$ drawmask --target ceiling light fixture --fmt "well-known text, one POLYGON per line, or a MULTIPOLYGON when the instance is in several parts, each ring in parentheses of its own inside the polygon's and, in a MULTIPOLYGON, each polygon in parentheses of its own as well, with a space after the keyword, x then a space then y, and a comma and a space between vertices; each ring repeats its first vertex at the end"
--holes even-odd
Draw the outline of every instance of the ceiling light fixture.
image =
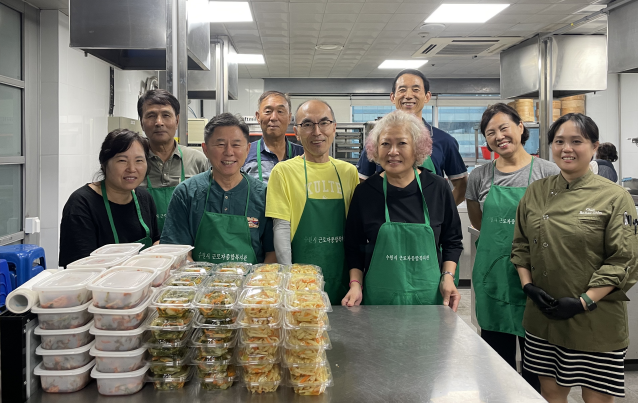
POLYGON ((320 50, 342 50, 343 48, 343 46, 342 45, 332 44, 326 44, 322 45, 317 45, 315 48, 315 49, 320 50))
POLYGON ((405 69, 409 68, 414 69, 418 68, 422 66, 428 62, 428 60, 385 60, 382 64, 377 67, 380 69, 405 69))
POLYGON ((209 21, 215 23, 244 22, 252 22, 253 19, 248 2, 222 1, 211 1, 209 4, 209 21))
POLYGON ((266 64, 263 55, 259 54, 235 54, 233 55, 229 55, 231 59, 231 62, 234 62, 238 64, 266 64))
POLYGON ((510 5, 508 4, 442 4, 424 21, 427 23, 484 23, 502 11, 510 5))

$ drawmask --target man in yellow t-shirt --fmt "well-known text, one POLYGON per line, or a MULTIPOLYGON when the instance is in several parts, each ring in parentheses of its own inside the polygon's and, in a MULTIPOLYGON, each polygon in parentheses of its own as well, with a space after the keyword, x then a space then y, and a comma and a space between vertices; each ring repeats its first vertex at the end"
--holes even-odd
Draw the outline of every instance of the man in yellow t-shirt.
POLYGON ((322 268, 326 290, 332 303, 338 305, 346 294, 349 275, 345 265, 345 256, 343 239, 346 216, 355 187, 359 182, 357 170, 354 165, 329 157, 329 151, 336 135, 336 124, 333 110, 326 102, 319 100, 310 100, 300 105, 295 115, 297 123, 294 128, 297 138, 304 147, 304 155, 278 163, 272 170, 267 191, 266 216, 274 218, 274 233, 275 249, 278 262, 284 264, 297 263, 318 265, 322 268))

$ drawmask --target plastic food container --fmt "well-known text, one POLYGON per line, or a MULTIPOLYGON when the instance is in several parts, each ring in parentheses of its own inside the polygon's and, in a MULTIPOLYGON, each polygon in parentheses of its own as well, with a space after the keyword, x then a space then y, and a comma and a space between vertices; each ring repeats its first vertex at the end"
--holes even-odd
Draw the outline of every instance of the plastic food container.
POLYGON ((320 291, 296 291, 292 292, 286 292, 284 300, 285 309, 291 313, 292 318, 299 322, 310 322, 317 323, 326 312, 332 312, 332 307, 327 293, 320 291))
POLYGON ((116 331, 102 330, 98 329, 93 325, 88 331, 95 336, 95 345, 97 350, 104 351, 130 351, 138 349, 144 345, 146 328, 142 326, 132 330, 120 331, 116 331))
POLYGON ((155 270, 147 268, 137 268, 131 267, 119 266, 110 269, 92 282, 87 288, 93 292, 93 306, 106 309, 129 309, 134 308, 141 304, 149 294, 151 289, 151 284, 156 275, 155 270))
POLYGON ((102 268, 83 268, 72 270, 63 270, 48 277, 35 284, 32 289, 38 293, 40 307, 45 309, 54 308, 66 308, 80 306, 84 304, 91 299, 91 294, 87 287, 90 282, 106 270, 102 268))
POLYGON ((155 390, 177 390, 183 388, 186 382, 190 380, 193 374, 193 369, 187 366, 185 369, 175 374, 169 375, 155 375, 151 373, 148 373, 145 379, 149 382, 153 382, 155 390))
POLYGON ((255 327, 269 326, 274 328, 278 328, 282 326, 284 316, 281 310, 274 311, 272 316, 264 318, 254 317, 247 316, 245 310, 241 310, 237 319, 238 327, 255 327))
POLYGON ((284 284, 284 289, 288 291, 323 291, 325 283, 324 279, 321 275, 313 274, 291 273, 287 275, 284 284))
POLYGON ((137 329, 143 323, 147 316, 148 312, 148 308, 153 297, 150 294, 143 303, 132 309, 104 309, 91 306, 88 308, 88 312, 92 313, 94 318, 95 327, 100 330, 120 331, 137 329))
POLYGON ((324 334, 327 329, 329 329, 329 326, 301 326, 303 327, 291 328, 286 329, 286 336, 289 341, 289 344, 298 345, 317 345, 321 344, 324 339, 324 334))
POLYGON ((101 268, 108 269, 112 267, 118 266, 125 262, 131 255, 113 254, 115 255, 101 255, 89 256, 78 260, 67 265, 67 269, 88 268, 101 268))
POLYGON ((147 327, 151 332, 153 338, 159 341, 163 341, 172 342, 181 340, 192 327, 194 314, 191 310, 188 314, 182 317, 162 317, 156 312, 152 313, 147 320, 147 327))
POLYGON ((276 391, 281 382, 281 373, 279 365, 276 363, 270 371, 263 373, 254 373, 243 371, 243 380, 248 390, 252 393, 267 393, 276 391))
POLYGON ((283 285, 284 275, 280 273, 273 273, 265 272, 263 273, 252 273, 247 276, 243 284, 243 287, 250 288, 258 287, 262 287, 281 288, 283 285))
POLYGON ((79 328, 55 330, 43 330, 38 326, 34 331, 35 334, 41 336, 41 347, 46 350, 60 350, 75 349, 84 346, 93 340, 93 336, 89 332, 90 327, 94 324, 90 322, 79 328))
POLYGON ((276 263, 271 263, 267 264, 261 263, 263 264, 257 264, 253 265, 251 269, 251 273, 283 273, 289 270, 290 265, 284 265, 276 263))
POLYGON ((146 362, 146 348, 142 347, 131 351, 103 351, 97 350, 94 345, 89 351, 89 354, 95 358, 96 362, 96 370, 103 373, 121 373, 135 371, 145 366, 146 362))
POLYGON ((320 364, 314 367, 295 367, 293 375, 293 368, 290 368, 290 374, 289 385, 292 386, 295 393, 301 395, 319 395, 325 392, 326 388, 333 385, 333 379, 329 365, 320 364))
MULTIPOLYGON (((197 371, 200 375, 207 374, 214 374, 222 376, 231 372, 229 370, 232 366, 232 359, 226 359, 222 357, 214 356, 210 356, 199 354, 194 354, 191 360, 191 365, 196 367, 197 371)), ((232 368, 232 372, 235 372, 234 368, 232 368)))
POLYGON ((204 261, 200 261, 196 262, 189 262, 182 266, 179 272, 184 273, 191 273, 203 275, 208 275, 212 273, 216 268, 216 264, 204 261))
POLYGON ((231 359, 233 355, 236 342, 236 336, 227 341, 208 337, 203 331, 202 329, 197 329, 193 334, 191 338, 190 344, 198 355, 221 357, 223 359, 231 359))
POLYGON ((141 243, 122 243, 120 244, 108 244, 101 247, 97 249, 90 254, 91 256, 102 255, 125 255, 129 256, 137 254, 142 249, 144 245, 141 243))
POLYGON ((300 348, 301 349, 284 349, 283 360, 284 366, 291 367, 303 365, 314 364, 318 364, 326 362, 327 358, 325 350, 321 349, 314 349, 310 351, 306 351, 300 348))
POLYGON ((225 262, 217 265, 217 272, 219 273, 240 274, 244 276, 249 273, 253 265, 249 263, 239 262, 225 262))
POLYGON ((322 275, 322 271, 321 267, 315 265, 307 264, 294 264, 288 267, 287 273, 291 273, 316 274, 318 274, 322 275))
POLYGON ((160 316, 167 317, 182 317, 188 315, 191 309, 193 301, 197 293, 197 290, 191 287, 166 287, 159 290, 153 299, 152 306, 156 309, 160 316))
POLYGON ((224 390, 230 388, 233 384, 237 377, 234 368, 231 372, 229 369, 228 375, 220 375, 212 373, 200 373, 198 372, 195 376, 195 382, 199 385, 202 390, 224 390))
POLYGON ((38 315, 39 327, 43 330, 50 330, 71 329, 81 327, 90 321, 93 315, 89 312, 89 308, 93 301, 88 301, 85 304, 68 308, 42 308, 38 305, 33 307, 31 311, 38 315))
POLYGON ((183 266, 186 261, 187 256, 189 251, 195 248, 189 245, 181 245, 161 244, 149 247, 140 253, 144 255, 149 254, 174 255, 176 259, 172 264, 173 270, 177 269, 183 266))
POLYGON ((274 353, 270 353, 264 354, 254 353, 248 348, 244 346, 239 348, 237 356, 237 364, 243 367, 245 372, 263 373, 271 370, 274 365, 280 362, 280 347, 275 348, 274 353))
POLYGON ((283 334, 281 329, 274 328, 267 326, 256 326, 254 327, 249 327, 240 329, 240 344, 245 345, 261 344, 268 345, 280 345, 283 340, 283 334))
POLYGON ((38 355, 42 356, 42 367, 47 370, 70 370, 80 368, 84 366, 91 361, 91 357, 89 354, 89 350, 93 347, 94 342, 74 349, 58 350, 47 350, 42 348, 42 346, 38 346, 35 352, 38 355))
MULTIPOLYGON (((295 346, 312 347, 314 348, 321 347, 325 349, 332 349, 330 339, 327 332, 325 331, 318 335, 318 337, 312 338, 298 338, 291 335, 292 330, 286 330, 285 340, 286 346, 290 346, 297 347, 295 346)), ((295 334, 299 335, 303 333, 300 332, 295 334)))
POLYGON ((268 288, 249 288, 243 290, 239 298, 239 307, 243 309, 246 315, 252 318, 269 318, 275 316, 281 307, 283 300, 283 295, 280 289, 268 288))
POLYGON ((134 256, 128 259, 122 266, 133 267, 144 267, 153 269, 158 273, 152 283, 153 288, 161 286, 166 279, 170 276, 170 270, 173 268, 176 257, 172 255, 152 254, 144 253, 146 254, 134 256))
POLYGON ((111 373, 99 371, 97 366, 91 372, 91 377, 97 380, 98 392, 103 395, 115 396, 120 395, 131 395, 141 390, 144 385, 144 379, 149 366, 147 363, 145 366, 133 371, 117 373, 111 373))
POLYGON ((206 287, 200 289, 194 299, 194 305, 199 311, 202 316, 211 318, 224 319, 232 317, 236 306, 238 292, 236 288, 216 287, 206 287))
POLYGON ((329 321, 327 312, 320 313, 315 319, 311 321, 300 320, 297 318, 306 319, 300 315, 299 315, 297 311, 286 311, 284 315, 284 326, 288 328, 308 327, 325 326, 329 326, 329 321), (293 317, 293 313, 295 314, 293 317))
POLYGON ((188 349, 188 344, 192 333, 192 329, 184 335, 182 339, 174 341, 170 341, 158 340, 154 338, 149 339, 146 344, 149 352, 153 357, 182 357, 188 349))
POLYGON ((191 287, 196 288, 200 287, 204 282, 207 278, 206 276, 198 273, 185 273, 178 272, 178 273, 171 275, 168 279, 164 281, 163 286, 191 287))
POLYGON ((71 370, 46 370, 43 366, 44 363, 40 363, 34 370, 34 375, 40 376, 41 385, 43 390, 48 393, 68 393, 77 391, 82 389, 89 383, 90 379, 89 375, 91 368, 95 365, 95 361, 92 361, 82 367, 71 370))
POLYGON ((239 274, 218 273, 214 273, 209 277, 204 286, 211 287, 241 288, 244 279, 243 275, 239 274))
POLYGON ((168 357, 162 356, 153 356, 149 361, 151 372, 155 375, 172 375, 188 369, 193 351, 191 350, 185 350, 183 354, 179 356, 168 357))

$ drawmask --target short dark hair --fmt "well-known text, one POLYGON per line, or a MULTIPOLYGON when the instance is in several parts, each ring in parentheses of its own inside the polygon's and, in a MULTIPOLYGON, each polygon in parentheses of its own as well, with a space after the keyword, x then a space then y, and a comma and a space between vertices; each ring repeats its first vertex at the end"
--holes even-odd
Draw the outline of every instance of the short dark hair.
POLYGON ((577 113, 569 113, 562 116, 552 124, 548 132, 548 145, 552 143, 556 133, 562 125, 568 121, 572 121, 579 131, 581 135, 589 140, 593 143, 599 142, 599 129, 593 120, 589 117, 583 114, 577 113))
POLYGON ((617 151, 615 145, 609 142, 605 142, 600 144, 597 151, 597 158, 600 159, 612 162, 618 161, 618 156, 617 151))
POLYGON ((326 105, 329 109, 331 113, 333 121, 336 122, 336 118, 332 107, 325 101, 317 98, 312 98, 314 99, 309 99, 301 103, 297 108, 294 115, 295 121, 296 123, 296 115, 300 108, 307 103, 313 101, 317 101, 322 103, 326 105))
MULTIPOLYGON (((509 116, 510 120, 517 125, 522 124, 522 119, 516 110, 510 106, 503 103, 499 103, 488 106, 484 112, 481 118, 480 127, 481 132, 485 138, 485 133, 486 129, 489 123, 494 116, 499 113, 503 113, 509 116)), ((521 135, 521 142, 524 146, 527 140, 528 140, 530 135, 527 127, 523 126, 524 127, 523 132, 521 135)), ((488 144, 487 146, 488 150, 492 151, 488 144)))
POLYGON ((214 130, 219 127, 228 127, 235 126, 240 128, 246 139, 250 143, 249 127, 244 121, 242 117, 234 115, 230 113, 226 112, 218 115, 214 117, 209 120, 204 129, 204 140, 207 145, 208 141, 213 134, 214 130))
POLYGON ((291 100, 288 94, 283 93, 279 91, 272 90, 264 92, 259 98, 258 101, 258 109, 260 108, 263 101, 267 98, 271 96, 279 96, 283 98, 287 101, 289 111, 293 110, 292 109, 291 104, 291 100))
POLYGON ((391 93, 392 92, 393 94, 396 90, 396 84, 399 78, 404 75, 409 74, 417 76, 421 78, 423 82, 424 89, 426 93, 430 90, 430 86, 429 82, 425 76, 421 71, 414 69, 405 69, 398 73, 393 82, 392 89, 391 93))
POLYGON ((150 149, 148 139, 136 132, 126 129, 117 129, 108 133, 101 146, 99 154, 100 171, 98 172, 97 176, 101 178, 105 178, 105 168, 109 160, 118 154, 127 151, 135 141, 139 142, 143 147, 145 156, 148 160, 150 149))
POLYGON ((180 112, 180 106, 179 102, 176 97, 169 92, 163 89, 157 89, 146 91, 138 100, 137 105, 137 109, 140 119, 142 118, 143 110, 143 106, 146 102, 150 105, 170 105, 174 110, 176 116, 178 116, 180 112))

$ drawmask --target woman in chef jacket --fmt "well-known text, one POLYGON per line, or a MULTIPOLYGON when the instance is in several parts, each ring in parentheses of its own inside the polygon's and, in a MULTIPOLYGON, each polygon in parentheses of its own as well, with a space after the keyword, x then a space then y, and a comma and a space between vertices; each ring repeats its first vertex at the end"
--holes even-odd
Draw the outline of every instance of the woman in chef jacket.
POLYGON ((428 131, 420 120, 402 111, 395 111, 380 120, 368 137, 366 144, 367 155, 383 168, 384 172, 373 175, 355 189, 345 231, 346 259, 350 268, 350 290, 342 301, 342 305, 351 306, 360 304, 377 305, 449 305, 455 312, 461 299, 454 283, 456 267, 463 248, 461 224, 452 193, 445 179, 419 167, 431 153, 432 140, 428 131))
POLYGON ((152 198, 146 190, 139 187, 146 175, 149 147, 148 140, 138 133, 123 129, 118 129, 109 133, 102 144, 99 156, 100 170, 98 174, 101 179, 83 186, 71 194, 63 210, 60 231, 60 242, 59 265, 64 267, 74 261, 88 256, 96 249, 106 244, 138 242, 148 247, 159 240, 160 236, 157 225, 156 208, 152 198))
MULTIPOLYGON (((492 162, 481 165, 470 173, 466 193, 467 207, 470 221, 475 228, 481 231, 477 246, 477 251, 472 274, 472 283, 474 287, 476 316, 481 330, 481 337, 515 369, 516 363, 517 336, 521 349, 524 344, 524 332, 522 321, 526 298, 519 285, 518 276, 510 260, 511 244, 513 236, 516 208, 527 187, 531 182, 558 173, 559 169, 554 163, 531 156, 523 147, 530 136, 517 111, 505 104, 499 103, 487 108, 482 117, 480 127, 488 145, 499 157, 492 162)), ((531 385, 540 390, 538 377, 524 370, 522 375, 531 385)))

